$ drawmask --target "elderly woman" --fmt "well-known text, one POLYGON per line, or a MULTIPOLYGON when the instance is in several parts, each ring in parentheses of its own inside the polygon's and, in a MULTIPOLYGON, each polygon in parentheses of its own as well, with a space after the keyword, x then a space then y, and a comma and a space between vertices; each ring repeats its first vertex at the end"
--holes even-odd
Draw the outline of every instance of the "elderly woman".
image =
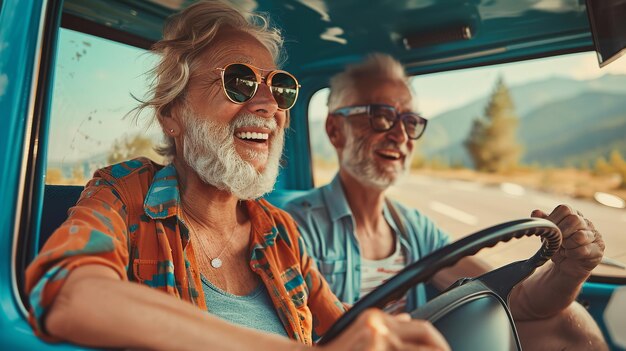
MULTIPOLYGON (((175 350, 190 349, 249 350, 253 349, 294 350, 310 346, 345 311, 304 251, 293 219, 259 197, 273 188, 282 150, 287 111, 294 105, 299 86, 293 75, 275 68, 282 42, 280 34, 258 15, 245 15, 217 2, 200 2, 173 17, 164 29, 164 39, 154 46, 162 58, 155 70, 153 97, 139 107, 152 108, 165 134, 165 145, 159 150, 172 161, 164 167, 145 159, 136 159, 98 170, 64 224, 57 229, 27 272, 26 283, 31 303, 31 322, 37 334, 49 341, 66 340, 88 346, 175 350)), ((410 320, 407 316, 394 317, 370 310, 326 348, 330 350, 415 349, 421 346, 446 350, 446 342, 427 322, 410 320)))

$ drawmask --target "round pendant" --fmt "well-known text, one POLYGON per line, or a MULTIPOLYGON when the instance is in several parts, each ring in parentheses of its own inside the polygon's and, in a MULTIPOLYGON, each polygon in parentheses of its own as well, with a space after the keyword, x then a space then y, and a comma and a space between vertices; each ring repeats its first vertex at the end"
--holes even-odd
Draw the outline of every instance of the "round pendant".
POLYGON ((218 258, 213 258, 210 263, 213 268, 220 268, 222 265, 222 261, 218 258))

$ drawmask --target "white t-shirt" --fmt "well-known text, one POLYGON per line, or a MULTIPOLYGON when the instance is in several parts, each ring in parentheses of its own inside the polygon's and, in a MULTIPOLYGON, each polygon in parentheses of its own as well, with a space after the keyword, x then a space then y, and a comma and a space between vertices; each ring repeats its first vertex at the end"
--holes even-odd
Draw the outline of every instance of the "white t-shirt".
MULTIPOLYGON (((401 248, 400 241, 396 238, 396 247, 394 251, 389 257, 379 260, 369 260, 361 257, 361 282, 359 299, 361 298, 394 276, 399 272, 406 267, 406 257, 401 248)), ((407 297, 405 295, 399 300, 392 302, 384 308, 385 311, 394 314, 404 312, 407 297)))

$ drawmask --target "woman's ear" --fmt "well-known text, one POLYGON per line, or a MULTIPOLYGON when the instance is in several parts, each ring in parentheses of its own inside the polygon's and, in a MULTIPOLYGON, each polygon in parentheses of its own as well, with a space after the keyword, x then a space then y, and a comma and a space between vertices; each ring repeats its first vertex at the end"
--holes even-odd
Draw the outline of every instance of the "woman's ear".
POLYGON ((337 117, 329 114, 327 117, 325 125, 326 131, 331 143, 336 149, 340 149, 344 147, 346 138, 344 132, 344 126, 340 124, 344 121, 337 117))
POLYGON ((170 117, 160 117, 161 124, 163 128, 164 133, 168 136, 174 138, 178 137, 181 133, 182 131, 179 124, 174 118, 170 117))
POLYGON ((160 123, 163 129, 165 135, 174 138, 178 137, 182 132, 181 124, 179 122, 179 117, 177 113, 178 109, 174 108, 169 108, 166 113, 167 115, 163 114, 158 117, 160 123))

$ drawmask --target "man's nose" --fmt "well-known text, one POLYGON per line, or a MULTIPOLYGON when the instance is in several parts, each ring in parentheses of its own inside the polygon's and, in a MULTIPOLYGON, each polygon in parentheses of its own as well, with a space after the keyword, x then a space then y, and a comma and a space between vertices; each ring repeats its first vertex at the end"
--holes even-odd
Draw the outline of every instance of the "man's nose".
POLYGON ((400 144, 405 143, 408 139, 407 132, 406 134, 406 129, 402 120, 398 119, 395 124, 387 133, 388 138, 393 139, 396 143, 400 144))
POLYGON ((251 112, 258 115, 268 118, 274 116, 278 109, 278 105, 271 92, 270 88, 267 84, 261 83, 258 87, 257 91, 254 97, 246 103, 246 108, 251 112))

